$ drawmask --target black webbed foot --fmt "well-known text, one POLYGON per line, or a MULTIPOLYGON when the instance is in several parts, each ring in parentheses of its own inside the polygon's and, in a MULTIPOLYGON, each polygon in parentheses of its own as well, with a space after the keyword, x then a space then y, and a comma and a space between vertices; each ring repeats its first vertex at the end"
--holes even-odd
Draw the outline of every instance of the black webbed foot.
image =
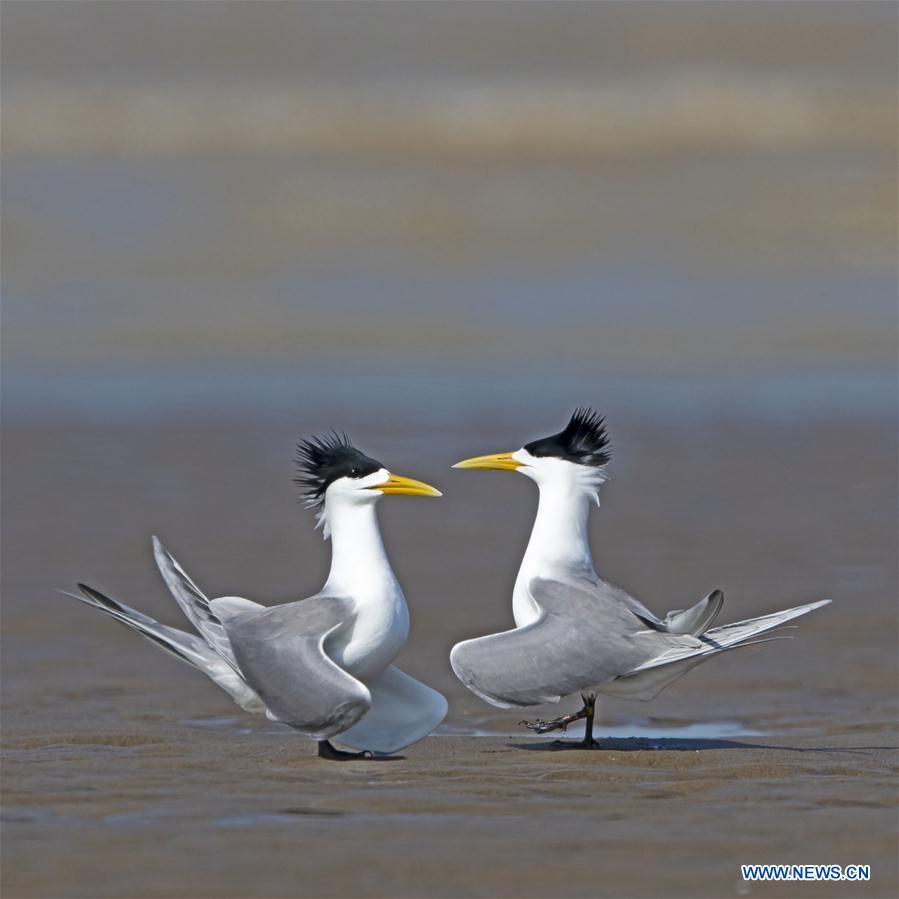
POLYGON ((351 752, 338 749, 331 744, 328 740, 324 740, 318 742, 318 757, 323 759, 339 761, 366 759, 373 759, 373 754, 369 751, 351 752))

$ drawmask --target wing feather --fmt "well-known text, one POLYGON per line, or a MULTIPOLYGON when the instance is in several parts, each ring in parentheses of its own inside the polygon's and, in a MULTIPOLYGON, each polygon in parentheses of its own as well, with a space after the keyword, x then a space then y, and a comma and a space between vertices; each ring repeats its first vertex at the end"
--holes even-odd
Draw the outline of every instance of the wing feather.
POLYGON ((463 642, 455 646, 451 654, 452 667, 462 683, 490 703, 501 707, 524 706, 557 701, 563 696, 609 681, 644 662, 655 653, 688 639, 698 644, 693 638, 671 637, 647 628, 640 614, 603 593, 602 587, 535 578, 529 585, 529 592, 541 611, 540 617, 528 626, 463 642))
POLYGON ((238 665, 246 680, 264 700, 273 717, 318 740, 327 739, 352 727, 371 707, 371 694, 365 685, 337 665, 326 653, 327 640, 353 621, 354 605, 349 598, 319 595, 308 599, 261 610, 249 610, 226 619, 224 627, 238 665))
POLYGON ((208 599, 155 535, 152 539, 155 561, 167 586, 184 613, 211 648, 236 671, 241 671, 235 657, 228 636, 221 622, 213 610, 208 599))
POLYGON ((631 698, 648 699, 700 663, 723 651, 761 641, 752 639, 826 604, 825 600, 720 627, 709 628, 723 603, 723 595, 717 590, 687 612, 671 612, 660 628, 645 618, 640 608, 622 602, 619 590, 603 582, 564 581, 536 578, 529 583, 529 592, 541 612, 537 620, 524 627, 463 642, 452 648, 451 665, 463 684, 491 704, 502 707, 533 705, 558 700, 563 696, 590 689, 631 698), (702 635, 666 630, 669 625, 687 631, 700 631, 702 635))
POLYGON ((115 620, 128 627, 165 652, 201 671, 231 696, 238 705, 250 712, 263 712, 265 708, 258 696, 245 682, 242 677, 203 640, 197 635, 164 625, 141 612, 85 584, 79 584, 80 595, 65 591, 61 592, 105 613, 115 620))

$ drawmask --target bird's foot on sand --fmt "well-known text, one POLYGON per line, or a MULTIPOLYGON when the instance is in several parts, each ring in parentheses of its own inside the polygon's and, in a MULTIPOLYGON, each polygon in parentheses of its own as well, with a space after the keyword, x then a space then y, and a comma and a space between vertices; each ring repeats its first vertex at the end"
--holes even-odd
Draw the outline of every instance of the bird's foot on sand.
POLYGON ((586 717, 586 707, 576 713, 567 715, 548 721, 544 721, 540 719, 533 721, 522 720, 518 723, 539 734, 543 734, 556 730, 566 731, 569 724, 586 717))
POLYGON ((577 748, 586 749, 599 748, 600 744, 592 737, 592 729, 595 711, 595 694, 582 694, 583 708, 577 712, 548 721, 538 719, 532 722, 525 720, 518 722, 538 734, 547 733, 556 730, 566 731, 569 724, 582 719, 586 719, 586 728, 583 740, 577 741, 559 740, 553 741, 553 745, 562 748, 577 748))
POLYGON ((373 754, 369 751, 351 752, 340 750, 335 747, 327 740, 323 740, 318 742, 318 757, 323 759, 339 761, 366 759, 373 759, 373 754))

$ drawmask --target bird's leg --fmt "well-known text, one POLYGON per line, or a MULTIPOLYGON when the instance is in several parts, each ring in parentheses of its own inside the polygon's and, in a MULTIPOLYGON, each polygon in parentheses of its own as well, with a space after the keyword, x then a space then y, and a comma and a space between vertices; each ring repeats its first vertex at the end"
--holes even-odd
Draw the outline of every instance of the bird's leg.
POLYGON ((367 751, 353 752, 344 751, 336 748, 327 740, 318 741, 318 757, 323 759, 340 761, 356 759, 369 759, 373 757, 371 752, 367 751))
POLYGON ((537 733, 541 734, 560 729, 564 732, 569 724, 588 716, 587 696, 581 695, 584 702, 584 707, 576 713, 565 715, 549 721, 545 721, 538 719, 532 722, 525 720, 518 722, 537 733))
POLYGON ((582 719, 586 719, 585 737, 582 742, 578 744, 566 743, 566 745, 582 746, 587 749, 600 745, 593 739, 592 732, 595 710, 596 694, 590 693, 581 695, 584 705, 578 712, 562 716, 550 721, 537 720, 533 722, 525 721, 518 722, 537 733, 541 734, 560 729, 564 732, 569 724, 582 719))
POLYGON ((591 748, 598 747, 600 744, 593 739, 593 728, 595 709, 596 694, 590 693, 583 696, 586 721, 585 730, 585 735, 582 744, 584 748, 591 748))

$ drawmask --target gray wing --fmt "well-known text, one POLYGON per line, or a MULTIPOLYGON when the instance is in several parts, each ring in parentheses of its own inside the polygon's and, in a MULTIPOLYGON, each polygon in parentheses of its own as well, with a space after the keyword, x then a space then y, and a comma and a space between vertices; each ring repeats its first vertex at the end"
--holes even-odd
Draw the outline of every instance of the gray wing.
POLYGON ((715 590, 689 609, 669 611, 662 623, 666 631, 670 633, 687 634, 698 636, 706 632, 714 622, 723 606, 724 598, 722 591, 715 590))
POLYGON ((184 613, 212 649, 236 670, 239 670, 227 634, 220 621, 213 611, 208 599, 161 543, 157 537, 153 536, 152 540, 155 561, 167 586, 184 613))
POLYGON ((225 619, 224 628, 243 676, 264 701, 273 717, 318 740, 327 739, 351 727, 367 712, 371 705, 371 696, 366 686, 334 663, 325 651, 328 637, 354 621, 354 604, 349 598, 319 595, 308 599, 261 610, 250 610, 225 619))
POLYGON ((524 627, 463 642, 455 646, 451 654, 451 666, 464 685, 490 703, 502 707, 531 705, 558 700, 563 696, 608 682, 633 669, 664 650, 687 641, 700 645, 694 638, 669 636, 648 628, 641 616, 617 600, 615 595, 602 589, 606 585, 575 584, 537 578, 530 582, 529 591, 542 612, 535 622, 524 627))
POLYGON ((134 631, 165 652, 201 671, 230 695, 238 705, 250 712, 265 712, 265 707, 257 695, 244 681, 238 672, 222 658, 200 637, 165 625, 113 598, 84 584, 78 584, 81 594, 61 592, 105 613, 134 631))
POLYGON ((689 634, 697 637, 710 627, 718 615, 723 605, 724 597, 720 590, 713 591, 693 606, 686 610, 677 609, 668 612, 665 618, 661 619, 642 603, 621 588, 600 579, 594 576, 587 581, 590 587, 608 599, 621 603, 652 629, 671 634, 689 634))
POLYGON ((665 630, 665 626, 660 618, 646 606, 622 588, 594 576, 583 584, 589 584, 588 590, 595 591, 606 602, 614 602, 622 605, 629 609, 640 621, 654 629, 665 630))

